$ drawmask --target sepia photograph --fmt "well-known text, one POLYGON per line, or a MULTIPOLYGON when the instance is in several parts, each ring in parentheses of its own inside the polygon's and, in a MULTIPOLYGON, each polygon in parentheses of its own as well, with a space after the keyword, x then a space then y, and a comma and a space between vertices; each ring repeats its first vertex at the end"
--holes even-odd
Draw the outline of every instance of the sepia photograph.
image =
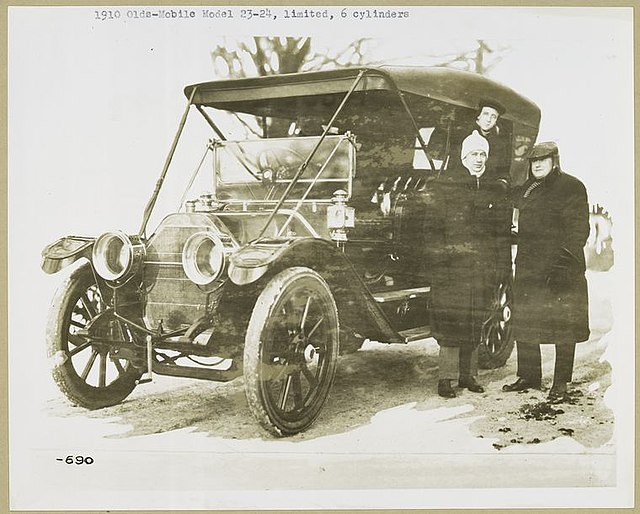
POLYGON ((633 11, 631 7, 85 6, 8 8, 8 59, 9 507, 19 510, 424 509, 443 508, 629 508, 634 506, 635 321, 633 11))

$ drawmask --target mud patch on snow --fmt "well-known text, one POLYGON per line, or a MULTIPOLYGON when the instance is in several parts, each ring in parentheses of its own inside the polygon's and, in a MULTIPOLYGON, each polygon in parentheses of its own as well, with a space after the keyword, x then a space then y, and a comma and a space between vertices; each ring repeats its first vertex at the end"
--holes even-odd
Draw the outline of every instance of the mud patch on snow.
MULTIPOLYGON (((485 416, 472 423, 471 429, 476 437, 494 437, 498 440, 492 445, 498 450, 517 444, 537 444, 551 441, 560 437, 569 437, 588 448, 596 448, 607 444, 613 436, 614 424, 613 414, 605 401, 605 395, 610 383, 611 368, 609 364, 600 358, 604 349, 604 345, 594 345, 576 364, 573 381, 569 386, 568 396, 562 400, 548 400, 548 385, 542 390, 529 389, 518 393, 503 393, 498 390, 495 397, 488 401, 474 402, 476 409, 474 413, 484 412, 485 416)), ((553 357, 550 361, 552 369, 553 357)))

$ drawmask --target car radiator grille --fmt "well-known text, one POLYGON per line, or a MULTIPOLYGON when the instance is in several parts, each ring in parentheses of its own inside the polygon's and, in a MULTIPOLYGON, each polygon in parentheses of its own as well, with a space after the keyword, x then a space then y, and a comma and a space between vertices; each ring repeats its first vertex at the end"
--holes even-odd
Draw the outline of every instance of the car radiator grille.
POLYGON ((187 225, 179 218, 184 223, 164 223, 148 241, 143 278, 146 290, 145 321, 149 327, 157 328, 161 320, 164 328, 171 330, 190 325, 206 312, 207 293, 187 278, 183 269, 181 258, 183 246, 190 236, 207 228, 201 224, 193 225, 187 225))

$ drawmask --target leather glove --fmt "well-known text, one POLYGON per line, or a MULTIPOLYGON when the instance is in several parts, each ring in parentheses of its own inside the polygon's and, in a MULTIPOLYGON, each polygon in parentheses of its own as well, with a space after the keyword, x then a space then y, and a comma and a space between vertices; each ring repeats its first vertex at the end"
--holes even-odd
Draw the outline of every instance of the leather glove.
POLYGON ((504 195, 508 193, 510 186, 508 181, 504 178, 500 178, 495 181, 494 187, 497 193, 504 195))

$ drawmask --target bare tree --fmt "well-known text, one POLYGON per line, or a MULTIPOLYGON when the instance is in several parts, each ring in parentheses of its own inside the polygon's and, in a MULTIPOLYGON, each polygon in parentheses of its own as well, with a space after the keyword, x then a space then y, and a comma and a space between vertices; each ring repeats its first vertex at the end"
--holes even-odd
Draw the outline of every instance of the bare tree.
POLYGON ((312 49, 312 37, 253 37, 239 40, 235 38, 231 41, 225 38, 211 53, 216 74, 223 77, 236 78, 259 75, 259 76, 336 68, 351 65, 366 64, 365 57, 367 38, 360 38, 341 49, 329 54, 318 53, 312 49))
MULTIPOLYGON (((226 38, 211 52, 215 73, 218 77, 241 78, 327 69, 366 64, 367 38, 358 38, 344 48, 328 53, 319 53, 312 48, 312 37, 253 37, 230 40, 226 38)), ((263 129, 254 118, 235 116, 246 130, 260 136, 263 129)), ((276 120, 269 120, 269 131, 271 135, 285 135, 289 126, 276 120)))
POLYGON ((492 47, 484 40, 476 40, 473 48, 464 49, 460 52, 456 53, 441 55, 430 55, 434 60, 433 66, 446 67, 450 67, 473 72, 484 75, 488 74, 497 64, 501 62, 505 53, 511 49, 507 46, 498 46, 492 47))

